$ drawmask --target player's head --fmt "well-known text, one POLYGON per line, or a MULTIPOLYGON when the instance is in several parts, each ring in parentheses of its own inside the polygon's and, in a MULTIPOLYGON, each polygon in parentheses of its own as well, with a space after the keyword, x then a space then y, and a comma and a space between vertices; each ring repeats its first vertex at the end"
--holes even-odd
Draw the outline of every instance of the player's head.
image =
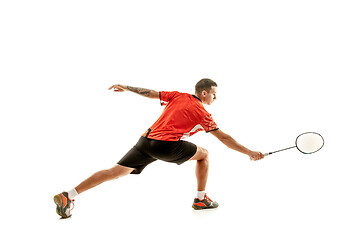
POLYGON ((196 84, 195 89, 195 95, 200 98, 203 103, 209 105, 216 99, 216 95, 217 85, 213 80, 207 78, 203 78, 196 84))

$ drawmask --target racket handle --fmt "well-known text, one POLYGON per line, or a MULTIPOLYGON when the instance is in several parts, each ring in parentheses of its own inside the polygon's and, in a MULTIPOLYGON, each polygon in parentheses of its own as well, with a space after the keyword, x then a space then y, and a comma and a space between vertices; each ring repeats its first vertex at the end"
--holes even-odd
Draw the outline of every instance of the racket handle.
MULTIPOLYGON (((271 154, 272 153, 264 153, 263 155, 266 157, 267 156, 271 154)), ((250 156, 250 160, 253 161, 253 160, 250 156)))

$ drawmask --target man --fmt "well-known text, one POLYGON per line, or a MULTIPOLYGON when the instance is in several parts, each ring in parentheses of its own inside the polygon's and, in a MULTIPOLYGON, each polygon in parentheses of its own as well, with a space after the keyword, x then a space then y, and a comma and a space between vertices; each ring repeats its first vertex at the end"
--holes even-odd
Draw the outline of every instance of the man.
POLYGON ((252 151, 239 144, 229 135, 223 132, 218 128, 211 115, 205 109, 203 104, 211 105, 216 98, 217 85, 213 80, 204 78, 200 80, 195 87, 195 95, 177 92, 159 92, 152 90, 121 85, 113 85, 108 89, 118 92, 130 91, 149 98, 160 100, 161 104, 166 106, 162 114, 159 118, 140 138, 137 144, 112 168, 100 171, 95 173, 72 190, 54 196, 54 201, 57 206, 56 210, 59 215, 64 218, 70 217, 70 207, 77 195, 104 182, 131 174, 140 174, 147 165, 159 159, 171 163, 181 164, 189 160, 196 160, 197 196, 194 200, 192 207, 197 210, 218 207, 218 203, 210 199, 205 192, 208 174, 208 151, 204 148, 183 140, 184 138, 189 137, 200 131, 204 131, 209 132, 216 137, 224 144, 230 148, 247 155, 253 160, 260 160, 265 156, 261 153, 252 151))

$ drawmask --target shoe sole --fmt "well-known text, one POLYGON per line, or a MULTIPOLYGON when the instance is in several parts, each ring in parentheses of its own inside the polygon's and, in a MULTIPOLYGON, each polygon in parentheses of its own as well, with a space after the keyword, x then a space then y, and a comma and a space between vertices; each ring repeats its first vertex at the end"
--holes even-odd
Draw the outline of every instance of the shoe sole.
POLYGON ((193 205, 192 204, 192 208, 196 210, 203 210, 203 208, 197 207, 193 205))
POLYGON ((56 211, 59 216, 61 216, 61 218, 67 218, 71 217, 71 215, 69 216, 64 215, 61 211, 62 202, 60 197, 61 196, 57 195, 55 196, 54 197, 54 202, 57 206, 56 211))
POLYGON ((192 208, 195 210, 201 210, 210 209, 214 209, 218 207, 205 207, 201 208, 203 207, 197 207, 199 206, 192 205, 192 208))

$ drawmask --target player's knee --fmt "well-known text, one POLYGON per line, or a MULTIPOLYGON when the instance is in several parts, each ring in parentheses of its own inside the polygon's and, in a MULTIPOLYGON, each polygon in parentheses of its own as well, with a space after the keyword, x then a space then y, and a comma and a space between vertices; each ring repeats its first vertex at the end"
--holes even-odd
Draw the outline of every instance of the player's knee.
POLYGON ((203 148, 201 148, 202 154, 203 157, 201 157, 205 160, 208 160, 209 153, 207 149, 203 148))
POLYGON ((200 159, 198 159, 198 164, 201 164, 198 166, 201 166, 203 168, 208 168, 209 164, 209 153, 206 149, 202 149, 202 154, 200 159))
POLYGON ((131 173, 134 169, 132 168, 125 167, 118 165, 116 165, 112 168, 108 169, 111 179, 118 179, 118 178, 126 175, 131 173))
POLYGON ((209 151, 208 150, 204 148, 204 158, 208 159, 209 157, 209 151))
POLYGON ((115 178, 113 171, 110 169, 105 169, 107 170, 102 170, 101 173, 102 174, 104 179, 111 180, 115 178))
POLYGON ((109 180, 116 179, 120 176, 119 175, 114 169, 106 169, 108 170, 104 170, 104 172, 109 180))

